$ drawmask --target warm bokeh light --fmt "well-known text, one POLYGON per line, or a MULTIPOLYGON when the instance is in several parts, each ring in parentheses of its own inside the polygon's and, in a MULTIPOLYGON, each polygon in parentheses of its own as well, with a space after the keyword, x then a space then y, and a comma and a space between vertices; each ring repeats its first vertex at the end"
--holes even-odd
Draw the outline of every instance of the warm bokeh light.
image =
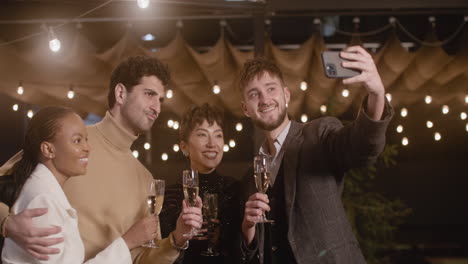
POLYGON ((426 104, 430 104, 432 101, 432 97, 430 95, 426 95, 425 98, 425 102, 426 104))
POLYGON ((19 105, 18 104, 14 104, 12 107, 13 111, 18 111, 19 107, 19 105))
POLYGON ((49 41, 49 46, 50 50, 54 52, 58 52, 61 48, 61 44, 60 40, 59 40, 56 38, 53 39, 49 41))
POLYGON ((403 146, 407 146, 409 143, 409 141, 407 137, 404 137, 402 140, 402 144, 403 146))
POLYGON ((169 89, 170 90, 167 90, 166 94, 166 98, 171 99, 173 96, 173 90, 169 89))
POLYGON ((386 93, 385 95, 388 101, 391 102, 392 100, 392 95, 390 93, 386 93))
POLYGON ((461 120, 465 120, 467 118, 467 114, 465 112, 461 112, 460 115, 461 120))
POLYGON ((163 153, 161 156, 161 158, 163 161, 167 161, 168 159, 168 154, 167 153, 163 153))
POLYGON ((303 81, 302 81, 300 85, 300 89, 303 91, 306 91, 308 87, 307 82, 303 81))
POLYGON ((179 128, 179 122, 178 121, 174 121, 172 128, 175 130, 178 130, 179 128))
POLYGON ((348 89, 343 89, 342 94, 343 97, 348 97, 350 93, 348 89))
POLYGON ((74 98, 75 94, 74 90, 72 89, 71 89, 67 92, 67 96, 70 100, 74 98))
POLYGON ((32 110, 29 110, 27 113, 28 118, 32 119, 30 118, 32 118, 34 114, 32 110))
POLYGON ((324 114, 327 112, 327 106, 325 105, 321 105, 320 107, 320 111, 323 115, 324 114))
POLYGON ((24 93, 24 89, 22 85, 19 85, 17 89, 17 93, 20 95, 22 95, 24 93))
POLYGON ((136 150, 135 149, 132 153, 135 158, 138 158, 139 156, 139 152, 136 150))
POLYGON ((435 132, 434 137, 435 140, 438 141, 441 139, 441 134, 439 132, 435 132))
POLYGON ((242 123, 238 122, 240 123, 237 123, 235 128, 237 132, 238 131, 239 132, 243 130, 243 126, 242 123))
POLYGON ((233 148, 237 145, 236 144, 235 140, 231 139, 229 142, 229 147, 233 148))
POLYGON ((427 121, 426 124, 427 128, 432 128, 433 126, 433 122, 431 121, 427 121))
POLYGON ((224 153, 225 152, 228 152, 229 151, 229 147, 226 143, 223 148, 224 153))
POLYGON ((301 120, 304 124, 305 123, 308 121, 308 116, 306 114, 302 114, 301 116, 301 120))
POLYGON ((173 150, 174 152, 178 152, 180 149, 179 145, 178 144, 174 144, 173 146, 173 150))
POLYGON ((213 93, 215 94, 219 94, 221 90, 220 91, 220 86, 217 84, 216 83, 213 87, 213 93))
POLYGON ((144 9, 148 7, 150 3, 150 0, 137 0, 137 4, 139 8, 144 9))
POLYGON ((144 148, 145 150, 149 150, 151 147, 150 143, 146 142, 145 144, 144 142, 144 148))
POLYGON ((442 113, 445 114, 449 113, 449 106, 445 105, 442 107, 442 113))
POLYGON ((402 108, 400 113, 402 117, 406 117, 408 114, 408 110, 406 108, 402 108))
POLYGON ((396 130, 398 133, 402 133, 403 131, 403 126, 402 125, 398 125, 396 129, 396 130))
POLYGON ((169 128, 172 128, 174 126, 174 122, 171 118, 170 120, 168 120, 167 124, 169 128))

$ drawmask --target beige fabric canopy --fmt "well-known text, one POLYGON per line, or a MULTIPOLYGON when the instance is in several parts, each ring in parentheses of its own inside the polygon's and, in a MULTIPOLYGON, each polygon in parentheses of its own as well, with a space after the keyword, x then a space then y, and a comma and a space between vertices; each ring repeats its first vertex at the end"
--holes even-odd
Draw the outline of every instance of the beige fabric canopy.
MULTIPOLYGON (((189 46, 180 33, 176 33, 174 39, 166 46, 155 52, 151 52, 140 44, 129 30, 112 48, 98 54, 92 43, 77 31, 73 41, 62 46, 62 50, 56 55, 48 49, 46 39, 36 38, 38 45, 36 49, 20 53, 12 46, 0 46, 0 91, 23 102, 42 106, 53 104, 68 105, 80 112, 91 112, 101 115, 105 112, 107 105, 106 98, 111 71, 121 60, 132 55, 144 55, 156 57, 169 65, 173 79, 170 87, 174 92, 173 98, 166 100, 163 111, 172 111, 180 116, 187 105, 207 102, 218 105, 238 117, 243 116, 240 105, 240 97, 233 83, 236 75, 243 63, 248 59, 253 57, 253 52, 244 52, 237 50, 223 35, 207 53, 199 53, 189 46), (73 100, 68 99, 66 95, 71 84, 76 94, 73 100), (18 95, 16 90, 21 80, 25 90, 24 95, 18 95), (220 85, 221 93, 217 95, 212 92, 212 86, 216 83, 220 85)), ((392 104, 396 106, 407 106, 422 101, 427 93, 431 94, 435 103, 445 103, 454 99, 462 100, 467 92, 468 76, 468 48, 466 44, 456 56, 448 56, 442 48, 423 47, 414 52, 408 52, 394 34, 389 39, 378 52, 373 55, 384 84, 393 97, 392 104)), ((275 60, 284 73, 285 81, 293 94, 288 113, 296 119, 303 113, 318 115, 321 105, 328 105, 329 112, 338 115, 359 104, 365 90, 359 87, 347 87, 351 95, 346 98, 341 96, 341 90, 346 87, 338 80, 325 78, 321 64, 320 53, 326 49, 322 36, 313 35, 297 49, 285 51, 280 49, 271 42, 267 42, 265 48, 265 56, 275 60), (305 91, 300 90, 301 81, 306 81, 309 88, 305 91)))

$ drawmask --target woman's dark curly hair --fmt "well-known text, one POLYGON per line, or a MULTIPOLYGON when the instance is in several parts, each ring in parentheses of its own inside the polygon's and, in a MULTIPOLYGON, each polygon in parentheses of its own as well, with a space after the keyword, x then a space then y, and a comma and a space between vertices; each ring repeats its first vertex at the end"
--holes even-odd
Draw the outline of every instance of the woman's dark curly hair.
POLYGON ((215 107, 206 103, 201 106, 194 105, 188 108, 184 114, 181 122, 180 129, 180 140, 187 142, 190 134, 197 125, 201 125, 206 120, 210 126, 215 123, 219 125, 224 130, 223 123, 224 119, 224 115, 222 111, 215 107))

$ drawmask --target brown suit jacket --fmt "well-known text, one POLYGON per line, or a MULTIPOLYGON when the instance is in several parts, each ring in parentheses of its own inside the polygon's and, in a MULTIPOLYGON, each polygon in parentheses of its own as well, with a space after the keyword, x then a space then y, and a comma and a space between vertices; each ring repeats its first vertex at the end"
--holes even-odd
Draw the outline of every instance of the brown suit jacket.
MULTIPOLYGON (((385 135, 386 129, 393 115, 393 110, 387 102, 382 121, 373 121, 362 110, 355 121, 344 127, 340 121, 331 117, 325 117, 303 124, 293 121, 284 144, 285 151, 282 163, 282 173, 284 177, 285 209, 285 215, 288 225, 288 232, 287 237, 295 258, 298 264, 332 263, 347 264, 365 263, 357 241, 353 234, 341 201, 345 172, 352 168, 365 166, 374 162, 385 146, 385 135)), ((264 229, 262 224, 257 224, 255 240, 248 247, 243 239, 241 239, 241 263, 263 263, 264 248, 263 247, 264 229)), ((256 191, 252 174, 246 176, 246 198, 256 191)))

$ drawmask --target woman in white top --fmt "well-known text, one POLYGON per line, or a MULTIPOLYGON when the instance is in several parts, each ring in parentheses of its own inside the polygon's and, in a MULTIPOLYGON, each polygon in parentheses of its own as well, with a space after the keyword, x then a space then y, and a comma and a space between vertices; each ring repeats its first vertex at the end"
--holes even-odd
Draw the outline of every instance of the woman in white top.
MULTIPOLYGON (((2 264, 35 263, 43 263, 78 264, 84 262, 84 247, 79 233, 77 212, 70 205, 62 189, 63 185, 68 178, 85 174, 90 150, 87 141, 87 130, 81 118, 70 109, 62 107, 46 107, 37 112, 29 123, 25 137, 23 159, 15 165, 14 172, 7 181, 10 188, 2 191, 1 197, 2 201, 10 205, 12 213, 16 214, 30 208, 48 208, 48 213, 42 216, 33 218, 33 223, 39 227, 61 226, 62 232, 56 235, 64 238, 64 242, 58 245, 60 253, 50 256, 48 261, 37 260, 7 237, 5 240, 2 255, 2 264)), ((150 216, 141 220, 133 225, 124 235, 116 240, 92 259, 84 263, 119 263, 131 264, 130 249, 138 246, 153 238, 157 226, 155 218, 150 216)))

